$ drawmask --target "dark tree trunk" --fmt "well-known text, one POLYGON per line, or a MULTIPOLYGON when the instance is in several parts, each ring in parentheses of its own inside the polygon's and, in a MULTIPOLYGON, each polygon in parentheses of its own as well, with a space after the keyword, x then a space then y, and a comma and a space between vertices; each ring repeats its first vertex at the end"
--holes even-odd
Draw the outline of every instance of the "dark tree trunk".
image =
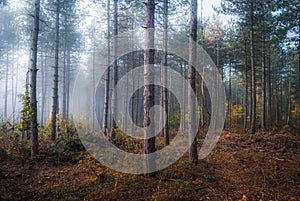
MULTIPOLYGON (((109 97, 110 75, 110 69, 108 66, 107 70, 107 74, 105 84, 105 90, 104 107, 104 116, 103 127, 104 135, 107 136, 108 134, 108 113, 109 101, 109 97)), ((107 3, 107 44, 108 48, 107 55, 108 53, 107 60, 107 64, 110 65, 110 0, 108 0, 107 3)))
MULTIPOLYGON (((118 67, 117 52, 118 46, 116 37, 118 34, 118 0, 114 0, 114 42, 113 47, 114 57, 113 68, 113 72, 112 77, 113 75, 112 82, 113 80, 112 87, 113 88, 115 88, 117 84, 118 80, 118 67)), ((118 117, 117 112, 117 94, 116 90, 113 90, 112 99, 112 113, 114 118, 112 118, 112 127, 110 133, 110 138, 113 142, 114 141, 116 132, 117 130, 117 125, 116 123, 117 119, 114 119, 118 117)))
MULTIPOLYGON (((163 123, 165 120, 166 123, 162 131, 163 131, 163 135, 165 139, 165 144, 168 145, 169 143, 169 124, 168 105, 168 94, 167 87, 162 87, 162 91, 161 93, 162 97, 162 101, 165 112, 166 115, 163 115, 165 113, 162 113, 162 121, 163 123)), ((164 10, 163 13, 163 26, 164 30, 163 37, 163 45, 162 62, 162 66, 167 67, 167 38, 168 18, 168 0, 164 0, 163 5, 164 10)), ((166 67, 161 73, 161 79, 165 86, 167 86, 167 72, 166 67)))
POLYGON ((253 0, 251 0, 251 13, 250 21, 251 19, 250 37, 250 49, 251 67, 251 72, 252 76, 251 83, 252 92, 251 97, 252 97, 251 114, 251 132, 253 135, 256 131, 256 73, 254 61, 254 41, 253 43, 254 37, 254 9, 253 0))
POLYGON ((268 53, 268 125, 271 126, 272 124, 273 119, 272 114, 273 116, 272 109, 272 94, 273 96, 271 84, 272 80, 271 77, 272 73, 271 68, 271 45, 269 42, 268 53))
POLYGON ((35 3, 34 19, 34 23, 32 35, 32 41, 31 48, 32 52, 31 59, 31 72, 30 89, 31 87, 30 94, 30 108, 31 116, 30 123, 31 145, 31 156, 33 157, 37 155, 38 153, 38 133, 37 112, 37 99, 36 95, 37 81, 37 70, 38 72, 37 65, 37 56, 38 40, 39 26, 40 4, 40 0, 36 0, 35 3))
MULTIPOLYGON (((189 115, 188 115, 189 137, 189 141, 191 144, 189 151, 189 160, 192 162, 198 162, 197 144, 197 140, 192 137, 193 136, 194 136, 197 131, 195 127, 196 113, 195 115, 196 107, 195 101, 192 95, 193 91, 195 92, 196 83, 195 82, 196 74, 195 69, 192 65, 196 63, 197 54, 196 50, 197 32, 197 0, 191 0, 190 22, 190 26, 189 47, 189 57, 188 78, 189 82, 191 86, 189 87, 188 94, 189 103, 188 104, 188 111, 189 115)), ((204 102, 204 97, 203 100, 204 102)))
POLYGON ((248 63, 247 50, 246 52, 247 46, 245 41, 245 44, 245 71, 244 86, 245 86, 244 93, 244 128, 247 128, 248 122, 248 69, 247 67, 248 63))
POLYGON ((264 129, 266 125, 266 75, 265 58, 265 42, 264 29, 263 27, 262 40, 262 112, 261 127, 264 129))
POLYGON ((228 88, 229 86, 228 99, 228 128, 230 128, 232 124, 232 62, 230 58, 229 63, 229 84, 228 88))

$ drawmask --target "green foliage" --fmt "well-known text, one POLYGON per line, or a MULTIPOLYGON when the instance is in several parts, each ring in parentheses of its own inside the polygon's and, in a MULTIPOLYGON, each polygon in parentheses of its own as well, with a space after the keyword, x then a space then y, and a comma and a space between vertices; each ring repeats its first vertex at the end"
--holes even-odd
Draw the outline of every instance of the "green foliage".
POLYGON ((28 85, 26 85, 25 88, 25 93, 20 95, 19 96, 21 102, 22 102, 21 119, 20 123, 17 126, 18 130, 22 131, 23 132, 28 132, 30 128, 31 111, 30 110, 30 99, 28 85))

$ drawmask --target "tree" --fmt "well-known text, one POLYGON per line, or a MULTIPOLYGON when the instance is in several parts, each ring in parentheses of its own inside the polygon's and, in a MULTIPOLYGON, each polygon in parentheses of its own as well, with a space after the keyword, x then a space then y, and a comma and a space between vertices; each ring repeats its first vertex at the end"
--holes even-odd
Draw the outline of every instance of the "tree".
POLYGON ((195 69, 193 65, 194 64, 196 63, 197 54, 196 50, 197 32, 197 0, 191 0, 190 24, 189 46, 189 58, 188 75, 188 79, 191 86, 189 87, 188 94, 188 116, 189 138, 190 147, 189 152, 189 157, 190 161, 195 162, 199 161, 198 160, 197 145, 196 141, 197 140, 192 137, 197 131, 195 127, 195 116, 196 106, 195 101, 192 94, 196 91, 196 82, 195 84, 196 74, 195 69))
MULTIPOLYGON (((155 159, 147 156, 155 151, 155 136, 150 138, 149 136, 153 136, 154 132, 155 132, 154 127, 154 122, 151 122, 151 120, 154 120, 154 112, 150 113, 150 109, 154 106, 154 85, 152 84, 154 81, 154 57, 155 53, 153 48, 154 46, 154 18, 155 4, 154 0, 145 0, 145 39, 144 62, 144 139, 145 137, 144 144, 144 154, 146 154, 145 164, 146 166, 147 172, 155 169, 155 159)), ((152 175, 151 173, 146 175, 152 175)))
POLYGON ((54 72, 54 80, 53 94, 52 113, 52 122, 51 120, 52 126, 51 135, 51 139, 53 142, 56 138, 57 133, 56 132, 56 125, 58 110, 58 75, 59 55, 59 26, 60 6, 60 0, 56 0, 56 10, 55 29, 55 56, 54 61, 55 59, 54 72))
MULTIPOLYGON (((112 81, 113 79, 112 88, 115 88, 117 84, 118 80, 118 61, 117 54, 118 46, 117 42, 118 28, 118 0, 114 0, 114 36, 113 47, 114 57, 113 68, 113 72, 112 77, 113 75, 112 81)), ((112 99, 112 113, 114 117, 112 120, 112 126, 110 135, 110 139, 113 141, 114 140, 117 129, 116 120, 117 122, 117 94, 116 90, 113 90, 112 99)))
POLYGON ((35 7, 34 16, 34 21, 32 35, 31 54, 31 70, 30 68, 31 73, 30 88, 31 88, 30 93, 30 106, 31 120, 30 124, 31 144, 31 156, 33 157, 37 155, 38 153, 38 133, 37 112, 37 100, 36 96, 37 80, 36 80, 38 68, 37 70, 37 62, 38 42, 39 26, 40 4, 40 0, 35 0, 34 9, 35 7))
MULTIPOLYGON (((109 99, 110 73, 110 68, 108 68, 107 71, 107 73, 105 85, 105 89, 104 106, 104 110, 103 125, 104 135, 107 136, 108 134, 108 115, 109 99)), ((107 3, 107 47, 107 54, 108 52, 107 59, 107 64, 110 65, 110 0, 108 0, 107 3)))
MULTIPOLYGON (((164 0, 163 3, 163 45, 162 60, 161 65, 166 68, 161 68, 163 69, 161 72, 161 82, 164 83, 164 86, 167 86, 167 68, 166 70, 167 64, 167 38, 168 18, 168 0, 164 0)), ((168 105, 168 92, 166 87, 162 87, 161 90, 161 101, 163 105, 165 112, 165 116, 163 112, 161 113, 162 117, 161 118, 162 122, 166 122, 166 123, 162 131, 165 139, 165 144, 168 145, 169 143, 169 124, 168 105)))

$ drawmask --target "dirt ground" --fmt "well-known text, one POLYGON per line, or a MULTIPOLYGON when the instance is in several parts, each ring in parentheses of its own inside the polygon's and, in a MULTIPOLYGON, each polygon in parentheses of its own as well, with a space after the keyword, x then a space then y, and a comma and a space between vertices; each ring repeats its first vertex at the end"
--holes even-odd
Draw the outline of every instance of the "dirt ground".
POLYGON ((213 200, 270 201, 277 201, 289 200, 300 201, 300 134, 290 132, 288 129, 275 130, 268 132, 261 132, 255 135, 245 134, 235 131, 224 131, 217 146, 209 156, 197 164, 192 164, 188 162, 187 156, 182 157, 178 162, 156 174, 152 179, 141 175, 133 175, 118 173, 103 166, 96 161, 87 153, 81 149, 58 152, 42 150, 36 159, 30 159, 29 154, 20 155, 0 149, 0 200, 213 200))

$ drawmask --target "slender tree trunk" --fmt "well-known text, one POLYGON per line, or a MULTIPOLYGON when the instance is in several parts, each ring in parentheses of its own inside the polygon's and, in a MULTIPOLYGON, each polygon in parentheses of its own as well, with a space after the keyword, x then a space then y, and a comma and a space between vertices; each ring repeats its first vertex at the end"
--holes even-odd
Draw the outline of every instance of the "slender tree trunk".
POLYGON ((231 126, 232 120, 232 62, 230 58, 229 63, 229 86, 228 101, 228 128, 232 127, 231 126))
POLYGON ((251 132, 253 135, 256 131, 256 73, 254 61, 254 41, 253 43, 254 37, 254 9, 253 0, 251 0, 251 20, 250 39, 250 50, 251 64, 251 68, 252 80, 251 78, 252 97, 251 114, 252 112, 251 123, 251 132))
POLYGON ((44 123, 45 109, 46 93, 46 83, 45 85, 46 81, 45 82, 46 78, 46 59, 45 52, 41 52, 41 64, 42 62, 41 69, 42 67, 41 72, 42 76, 41 76, 42 78, 41 83, 42 87, 41 94, 42 92, 41 109, 41 122, 42 126, 45 122, 44 123))
POLYGON ((272 94, 273 96, 271 84, 272 80, 271 77, 272 73, 271 68, 271 44, 269 41, 268 54, 268 125, 271 126, 272 124, 273 119, 272 114, 273 116, 272 109, 272 94))
POLYGON ((63 80, 62 91, 62 117, 63 119, 67 119, 67 99, 66 101, 67 95, 67 80, 66 76, 67 72, 67 64, 66 60, 67 54, 67 47, 68 33, 67 16, 65 13, 64 18, 65 29, 64 38, 63 61, 63 77, 62 82, 63 80))
MULTIPOLYGON (((144 62, 144 140, 144 150, 145 158, 146 172, 151 172, 156 168, 155 159, 156 158, 148 156, 148 155, 155 152, 155 137, 154 132, 155 132, 154 122, 151 122, 151 120, 154 121, 154 112, 150 113, 150 109, 154 106, 154 85, 152 84, 154 81, 154 58, 155 54, 154 45, 154 20, 155 4, 154 0, 145 0, 145 24, 146 28, 145 35, 145 39, 144 62), (153 135, 154 137, 149 137, 153 135)), ((145 174, 151 176, 154 174, 145 174)))
POLYGON ((261 127, 264 129, 266 125, 266 75, 265 58, 265 42, 264 33, 264 29, 263 27, 262 46, 262 114, 261 127))
MULTIPOLYGON (((110 88, 109 90, 110 82, 110 69, 108 66, 107 71, 105 86, 105 90, 104 107, 104 116, 103 127, 104 135, 107 136, 108 134, 108 116, 109 98, 109 94, 110 88)), ((107 55, 108 53, 107 60, 107 64, 110 65, 110 0, 108 0, 107 3, 107 44, 108 48, 107 55)))
MULTIPOLYGON (((247 66, 248 62, 247 52, 246 51, 245 60, 245 71, 244 86, 245 86, 244 93, 244 128, 247 128, 248 122, 248 70, 247 66)), ((246 43, 245 42, 245 52, 247 48, 246 43)))
MULTIPOLYGON (((13 113, 15 113, 17 100, 18 94, 18 85, 19 79, 18 81, 19 77, 19 57, 17 58, 16 67, 16 73, 15 88, 14 96, 13 109, 13 113)), ((19 49, 20 48, 19 41, 18 44, 17 48, 19 49)))
MULTIPOLYGON (((117 84, 118 80, 118 69, 117 52, 118 46, 116 37, 118 34, 118 0, 114 0, 114 42, 113 49, 114 53, 113 72, 113 76, 112 81, 113 79, 112 88, 115 88, 117 84)), ((112 128, 110 132, 110 138, 113 142, 114 141, 117 128, 117 123, 116 125, 117 117, 117 94, 116 90, 113 90, 112 99, 112 113, 114 118, 112 118, 112 128)))
MULTIPOLYGON (((163 25, 164 29, 163 38, 163 45, 162 62, 162 66, 166 67, 165 68, 161 73, 161 79, 165 86, 167 85, 167 69, 166 71, 167 63, 167 38, 168 18, 168 0, 164 0, 163 5, 164 10, 163 13, 163 25)), ((168 101, 168 94, 167 87, 162 87, 162 99, 163 105, 165 112, 166 115, 162 117, 163 122, 165 121, 166 123, 163 129, 163 135, 165 139, 165 144, 168 145, 169 143, 169 128, 168 101)))
POLYGON ((56 129, 56 125, 58 110, 58 72, 59 46, 59 24, 60 6, 60 0, 56 0, 56 11, 55 30, 55 59, 54 74, 54 78, 53 97, 52 116, 52 121, 51 140, 53 141, 55 140, 57 136, 56 129))
POLYGON ((67 95, 66 100, 66 111, 67 119, 69 119, 69 115, 70 101, 70 87, 71 71, 71 52, 70 47, 68 47, 67 56, 67 88, 66 97, 67 95))
POLYGON ((4 104, 4 119, 6 120, 8 116, 7 117, 8 97, 8 84, 9 68, 9 52, 7 52, 6 62, 6 66, 5 81, 5 89, 4 104))
POLYGON ((12 62, 11 71, 11 80, 12 88, 11 93, 12 109, 12 122, 14 125, 15 121, 15 106, 14 99, 15 101, 14 96, 14 68, 15 62, 14 58, 15 54, 15 48, 13 44, 12 62))
POLYGON ((37 78, 37 62, 38 40, 39 26, 40 4, 40 0, 35 0, 34 22, 33 30, 32 35, 32 41, 31 48, 32 52, 31 59, 31 71, 30 89, 31 87, 30 94, 30 107, 31 117, 30 121, 31 147, 31 156, 33 157, 37 155, 38 153, 38 133, 37 112, 37 99, 36 95, 37 82, 36 78, 37 78))
MULTIPOLYGON (((93 46, 93 53, 92 70, 92 86, 93 86, 92 90, 92 94, 94 94, 96 90, 95 75, 95 71, 96 65, 95 67, 96 53, 96 45, 94 42, 93 46)), ((95 121, 96 105, 96 97, 93 96, 92 101, 92 129, 95 130, 95 121)), ((94 22, 93 35, 93 39, 95 42, 95 34, 96 30, 95 25, 95 20, 94 22)))
MULTIPOLYGON (((185 108, 186 102, 185 104, 184 100, 186 96, 186 92, 185 85, 183 85, 182 90, 182 98, 181 102, 183 103, 182 109, 183 113, 181 115, 181 124, 180 122, 181 127, 181 131, 184 131, 186 127, 185 124, 186 124, 185 120, 186 112, 186 106, 185 108)), ((185 64, 182 64, 181 62, 181 71, 182 77, 186 78, 185 68, 185 64)))
POLYGON ((196 63, 197 54, 196 50, 197 32, 197 0, 191 0, 190 24, 189 48, 189 58, 188 77, 190 85, 188 92, 188 98, 189 102, 188 107, 188 111, 189 115, 188 115, 189 137, 189 142, 191 145, 189 151, 189 158, 191 162, 198 162, 197 144, 197 140, 191 137, 195 135, 197 131, 195 127, 195 122, 196 116, 195 112, 196 106, 195 101, 192 95, 193 92, 195 92, 195 86, 196 88, 195 80, 196 74, 195 69, 192 65, 196 63))
POLYGON ((298 19, 298 102, 300 105, 300 13, 297 14, 299 14, 298 19))
MULTIPOLYGON (((206 118, 208 111, 206 103, 205 90, 205 84, 204 80, 205 76, 205 67, 203 64, 202 69, 203 67, 201 82, 201 97, 202 101, 201 105, 202 109, 201 116, 202 125, 204 128, 206 120, 206 118)), ((202 36, 201 43, 202 48, 204 51, 205 35, 204 29, 203 14, 203 0, 201 0, 201 38, 202 36)), ((202 55, 202 59, 201 59, 204 64, 204 62, 205 58, 203 53, 202 55)), ((196 27, 196 31, 198 28, 199 27, 196 27)), ((196 17, 197 19, 197 16, 196 17)))
POLYGON ((287 97, 286 95, 286 103, 287 101, 286 108, 286 125, 290 125, 291 119, 291 70, 289 66, 288 79, 287 77, 286 93, 287 97))

